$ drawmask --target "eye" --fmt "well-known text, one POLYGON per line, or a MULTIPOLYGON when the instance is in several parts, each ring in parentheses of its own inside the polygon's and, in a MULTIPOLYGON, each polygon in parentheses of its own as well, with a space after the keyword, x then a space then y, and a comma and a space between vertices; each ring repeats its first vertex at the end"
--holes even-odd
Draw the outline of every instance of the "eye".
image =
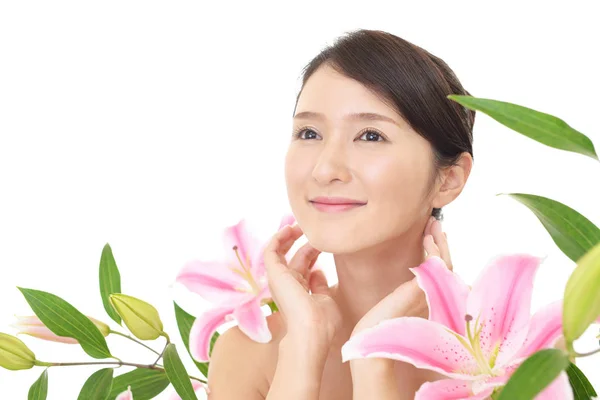
POLYGON ((371 139, 375 138, 375 140, 368 140, 370 139, 364 140, 370 142, 386 141, 382 134, 374 130, 370 129, 367 129, 362 132, 361 137, 367 136, 366 137, 371 139))
POLYGON ((308 134, 304 136, 311 136, 308 138, 313 139, 315 135, 317 135, 315 131, 313 129, 307 128, 300 128, 293 133, 293 137, 297 139, 305 140, 309 140, 301 135, 305 132, 308 134))

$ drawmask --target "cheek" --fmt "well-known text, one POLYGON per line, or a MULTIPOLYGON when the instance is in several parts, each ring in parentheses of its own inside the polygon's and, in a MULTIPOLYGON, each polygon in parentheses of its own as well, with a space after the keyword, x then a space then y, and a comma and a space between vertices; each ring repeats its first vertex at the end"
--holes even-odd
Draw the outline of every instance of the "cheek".
POLYGON ((409 211, 418 203, 422 201, 423 191, 427 182, 427 171, 422 167, 418 161, 407 157, 403 157, 396 155, 394 157, 382 158, 370 163, 363 168, 363 179, 368 191, 368 197, 373 200, 374 204, 378 207, 382 207, 382 211, 395 213, 409 211))

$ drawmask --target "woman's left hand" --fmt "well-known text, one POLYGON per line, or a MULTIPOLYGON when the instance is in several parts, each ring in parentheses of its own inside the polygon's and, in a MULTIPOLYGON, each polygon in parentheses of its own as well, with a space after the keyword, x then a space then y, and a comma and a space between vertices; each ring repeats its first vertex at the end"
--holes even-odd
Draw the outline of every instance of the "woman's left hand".
MULTIPOLYGON (((401 285, 378 303, 362 317, 353 330, 351 336, 362 330, 375 326, 382 321, 394 318, 409 316, 428 318, 429 311, 424 291, 418 285, 415 277, 401 285)), ((427 254, 426 260, 432 256, 437 256, 443 259, 449 269, 452 270, 452 264, 449 251, 446 234, 442 231, 441 222, 431 217, 424 230, 423 237, 423 246, 427 254)))

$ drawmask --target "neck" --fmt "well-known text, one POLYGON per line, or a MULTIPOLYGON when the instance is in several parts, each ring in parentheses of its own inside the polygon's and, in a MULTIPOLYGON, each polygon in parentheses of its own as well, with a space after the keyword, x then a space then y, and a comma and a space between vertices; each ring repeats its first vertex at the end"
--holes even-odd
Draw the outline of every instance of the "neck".
POLYGON ((399 236, 370 248, 361 250, 355 253, 334 255, 334 259, 339 283, 332 288, 332 295, 339 307, 343 317, 343 326, 339 336, 340 346, 348 339, 355 326, 364 315, 380 301, 399 286, 413 279, 415 275, 408 269, 420 265, 425 259, 422 235, 425 226, 419 225, 399 236))

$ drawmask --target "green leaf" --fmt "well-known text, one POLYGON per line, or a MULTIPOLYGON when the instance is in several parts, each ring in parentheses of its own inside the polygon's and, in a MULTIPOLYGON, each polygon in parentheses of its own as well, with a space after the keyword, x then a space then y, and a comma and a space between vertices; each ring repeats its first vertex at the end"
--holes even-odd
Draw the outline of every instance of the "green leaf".
POLYGON ((570 362, 566 353, 558 349, 551 348, 538 351, 525 360, 512 375, 498 397, 499 400, 529 400, 533 399, 558 377, 560 373, 568 367, 570 362))
POLYGON ((554 242, 565 255, 575 262, 576 262, 593 247, 600 242, 600 229, 585 217, 571 208, 557 201, 543 197, 530 194, 512 193, 507 195, 512 197, 526 206, 533 212, 543 225, 551 236, 554 242))
POLYGON ((507 102, 461 95, 448 95, 447 97, 470 109, 481 111, 502 124, 513 130, 541 143, 554 148, 578 153, 598 160, 598 156, 595 151, 594 145, 588 137, 571 127, 563 120, 551 115, 522 106, 507 102))
POLYGON ((110 394, 112 385, 114 368, 104 368, 93 373, 87 380, 79 393, 78 400, 105 400, 110 394))
POLYGON ((46 400, 47 396, 48 384, 48 374, 47 372, 48 368, 46 368, 39 377, 30 388, 28 394, 28 400, 46 400))
POLYGON ((577 266, 572 273, 567 282, 563 298, 563 333, 568 349, 572 351, 572 343, 583 334, 588 327, 600 316, 600 242, 589 251, 578 261, 577 266))
POLYGON ((102 251, 99 270, 99 275, 100 291, 104 308, 109 316, 121 326, 121 318, 112 306, 109 300, 109 295, 115 293, 121 293, 120 274, 113 256, 111 247, 107 242, 102 251))
POLYGON ((87 317, 70 304, 61 298, 53 294, 47 292, 31 289, 17 287, 22 293, 37 317, 56 335, 70 337, 76 339, 87 354, 94 358, 105 358, 112 357, 104 337, 96 325, 87 317))
POLYGON ((574 396, 574 400, 589 400, 598 395, 587 378, 579 368, 575 364, 571 363, 567 369, 567 373, 569 377, 569 381, 573 390, 574 396))
POLYGON ((279 311, 279 310, 275 302, 274 301, 270 301, 272 302, 267 303, 270 308, 272 313, 279 311))
POLYGON ((194 390, 187 372, 178 354, 174 343, 169 343, 165 349, 163 357, 165 370, 169 379, 176 391, 183 400, 197 400, 194 390))
POLYGON ((115 399, 121 393, 127 390, 128 386, 131 386, 132 395, 135 400, 149 400, 154 398, 164 391, 170 383, 166 373, 162 370, 143 368, 138 368, 114 378, 111 391, 107 399, 115 399))
MULTIPOLYGON (((208 372, 209 362, 202 363, 195 360, 192 355, 189 348, 189 335, 193 324, 196 318, 185 311, 174 302, 175 314, 180 334, 185 347, 188 353, 202 374, 206 377, 208 376, 208 372)), ((215 332, 211 338, 211 341, 209 351, 209 356, 211 355, 214 344, 219 336, 219 332, 215 332)))

